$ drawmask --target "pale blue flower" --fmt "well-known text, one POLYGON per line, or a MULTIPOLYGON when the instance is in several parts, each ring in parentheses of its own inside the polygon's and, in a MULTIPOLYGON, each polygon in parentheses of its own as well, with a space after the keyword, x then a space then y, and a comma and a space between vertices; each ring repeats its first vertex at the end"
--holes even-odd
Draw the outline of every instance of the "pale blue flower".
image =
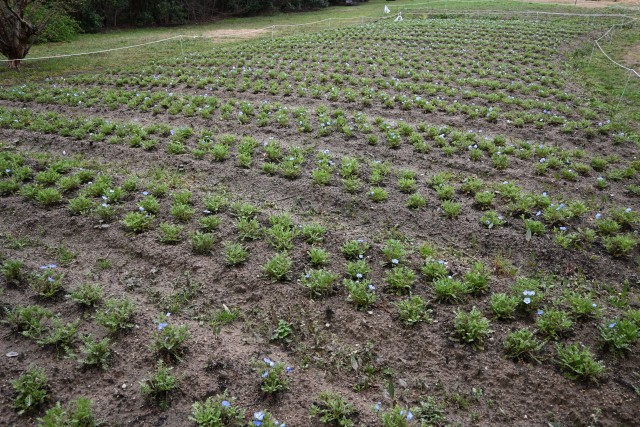
POLYGON ((163 323, 159 323, 157 328, 159 332, 160 331, 164 329, 164 328, 168 326, 168 323, 164 322, 163 323))
POLYGON ((530 304, 531 303, 531 299, 529 297, 525 297, 527 298, 524 298, 523 302, 526 304, 530 304))
POLYGON ((231 403, 229 401, 225 400, 224 399, 221 403, 222 406, 226 408, 227 408, 231 407, 231 403))

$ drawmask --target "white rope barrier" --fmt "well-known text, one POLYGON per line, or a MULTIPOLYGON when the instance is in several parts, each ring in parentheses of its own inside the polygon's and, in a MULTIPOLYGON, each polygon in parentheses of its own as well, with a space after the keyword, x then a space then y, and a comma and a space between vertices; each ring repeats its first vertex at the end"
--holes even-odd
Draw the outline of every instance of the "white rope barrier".
MULTIPOLYGON (((58 55, 47 56, 39 57, 26 57, 19 60, 20 62, 25 61, 41 60, 52 59, 81 56, 105 53, 122 50, 145 46, 153 44, 160 43, 176 39, 181 39, 187 36, 179 35, 172 37, 163 39, 139 44, 120 47, 118 48, 106 49, 97 51, 78 53, 58 55)), ((14 60, 6 59, 8 60, 0 60, 0 62, 13 62, 14 60)))
MULTIPOLYGON (((221 34, 206 36, 188 36, 183 34, 159 40, 143 43, 115 48, 86 52, 35 57, 26 57, 18 61, 29 61, 55 59, 99 54, 135 48, 169 41, 177 39, 183 40, 185 38, 195 39, 200 38, 236 38, 242 35, 262 33, 268 30, 274 31, 278 28, 289 28, 315 25, 333 20, 340 21, 350 20, 355 21, 359 20, 363 23, 365 19, 369 20, 371 19, 378 20, 387 18, 385 17, 370 17, 361 16, 350 18, 328 18, 321 20, 308 23, 294 24, 278 24, 256 29, 248 29, 244 31, 239 31, 232 34, 221 34)), ((15 60, 7 59, 1 59, 0 62, 12 62, 15 60)))

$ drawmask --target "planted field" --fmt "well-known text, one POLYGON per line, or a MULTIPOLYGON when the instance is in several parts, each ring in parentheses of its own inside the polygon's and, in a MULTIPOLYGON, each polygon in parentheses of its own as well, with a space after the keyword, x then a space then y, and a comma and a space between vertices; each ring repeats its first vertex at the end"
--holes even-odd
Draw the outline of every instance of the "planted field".
POLYGON ((2 317, 0 418, 12 425, 57 425, 101 419, 106 425, 420 426, 459 425, 632 425, 640 415, 638 251, 640 169, 638 125, 611 117, 612 106, 594 101, 571 73, 571 53, 621 19, 424 19, 416 15, 399 23, 384 22, 191 51, 185 42, 185 56, 160 59, 141 68, 123 66, 97 74, 73 74, 0 89, 0 256, 2 317))

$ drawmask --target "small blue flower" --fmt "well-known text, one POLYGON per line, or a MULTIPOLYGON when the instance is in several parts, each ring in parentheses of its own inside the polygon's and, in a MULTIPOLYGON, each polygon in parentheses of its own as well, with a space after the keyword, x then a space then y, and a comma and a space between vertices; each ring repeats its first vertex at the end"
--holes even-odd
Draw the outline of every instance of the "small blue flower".
POLYGON ((596 303, 592 303, 592 307, 595 308, 597 307, 597 304, 596 303))
POLYGON ((629 213, 633 210, 630 208, 626 208, 625 211, 627 213, 629 213))
POLYGON ((596 219, 599 219, 603 216, 599 213, 597 213, 595 216, 596 219))
POLYGON ((222 406, 226 408, 227 408, 231 407, 231 403, 229 401, 225 400, 224 399, 221 403, 222 406))
POLYGON ((289 366, 287 366, 286 369, 287 372, 291 372, 293 371, 293 367, 289 366))
POLYGON ((398 264, 399 262, 399 260, 394 258, 391 262, 394 264, 398 264))
POLYGON ((617 324, 616 322, 613 322, 607 326, 610 328, 614 328, 617 324))
POLYGON ((369 290, 374 291, 376 290, 375 286, 373 284, 369 284, 368 286, 369 290))
POLYGON ((523 301, 525 304, 529 304, 531 303, 531 299, 528 297, 527 297, 523 299, 523 301))
POLYGON ((164 322, 163 323, 159 323, 157 329, 159 330, 157 331, 162 331, 164 328, 168 326, 168 323, 164 322))
POLYGON ((266 414, 262 411, 260 411, 253 414, 254 419, 261 421, 262 421, 265 415, 266 414))
POLYGON ((140 206, 139 209, 140 212, 144 212, 145 211, 144 207, 140 206))
POLYGON ((567 227, 563 226, 559 227, 559 230, 562 231, 566 231, 567 229, 567 227))
POLYGON ((150 193, 148 191, 144 191, 143 190, 142 195, 146 196, 150 193))
POLYGON ((272 367, 275 365, 275 361, 274 363, 270 358, 264 358, 263 361, 267 364, 272 367))
POLYGON ((265 371, 261 376, 262 378, 266 378, 268 375, 268 371, 265 371))
POLYGON ((50 283, 56 282, 55 281, 52 277, 48 276, 47 279, 50 283))
POLYGON ((409 422, 410 421, 413 419, 413 415, 411 411, 408 411, 406 418, 409 422))
POLYGON ((378 401, 374 407, 374 411, 376 412, 379 412, 381 407, 381 403, 379 402, 378 401))
POLYGON ((364 255, 363 254, 359 254, 358 258, 359 256, 359 259, 363 259, 364 257, 364 255))
POLYGON ((544 310, 540 309, 537 311, 537 315, 541 315, 544 314, 544 310))

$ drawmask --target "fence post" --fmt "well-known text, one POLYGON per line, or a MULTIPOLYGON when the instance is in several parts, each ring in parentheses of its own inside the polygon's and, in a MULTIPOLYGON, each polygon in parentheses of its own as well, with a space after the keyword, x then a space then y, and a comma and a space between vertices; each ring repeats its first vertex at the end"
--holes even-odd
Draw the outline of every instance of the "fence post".
POLYGON ((186 57, 184 53, 183 42, 183 37, 184 36, 180 35, 180 43, 181 51, 183 59, 183 61, 186 65, 186 57))
POLYGON ((592 48, 592 50, 590 56, 588 64, 589 63, 590 66, 592 59, 593 55, 596 45, 597 41, 594 41, 592 48))

